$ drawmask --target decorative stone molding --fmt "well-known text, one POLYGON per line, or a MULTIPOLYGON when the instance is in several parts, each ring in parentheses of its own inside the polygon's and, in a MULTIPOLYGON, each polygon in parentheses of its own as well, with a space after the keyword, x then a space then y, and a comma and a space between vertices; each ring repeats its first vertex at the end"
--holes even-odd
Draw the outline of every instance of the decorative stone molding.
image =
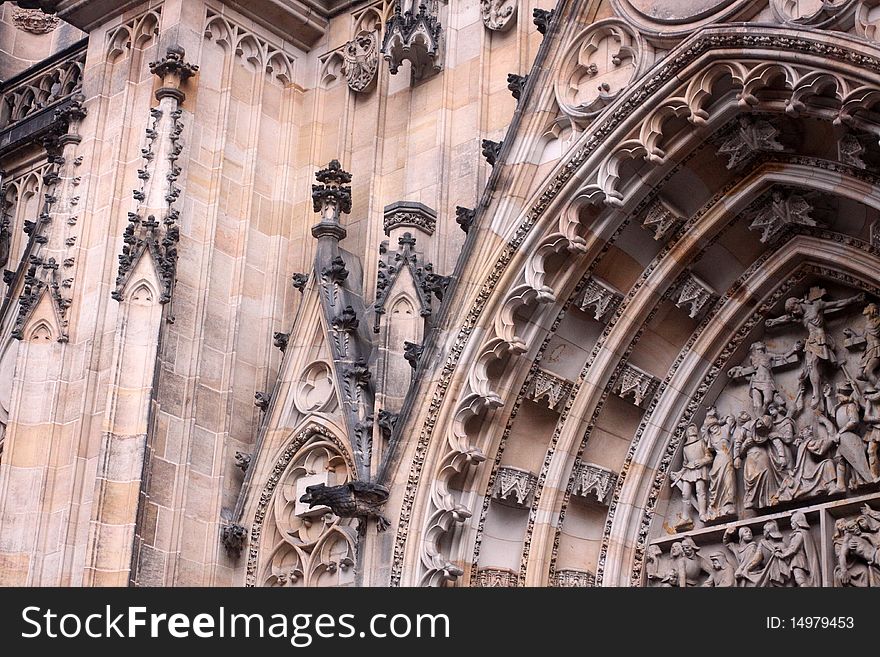
POLYGON ((488 164, 491 166, 495 165, 500 154, 504 142, 484 139, 482 142, 482 153, 488 164))
POLYGON ((659 382, 653 376, 634 366, 627 363, 623 368, 614 387, 614 392, 623 399, 632 395, 632 401, 637 407, 645 408, 656 391, 659 382))
POLYGON ((781 151, 785 149, 778 139, 780 131, 769 119, 744 115, 740 115, 731 131, 718 148, 718 154, 728 157, 727 168, 733 169, 748 161, 758 153, 766 151, 781 151))
POLYGON ((548 372, 542 369, 537 369, 528 388, 528 398, 536 402, 544 402, 552 410, 557 410, 561 404, 565 403, 573 388, 573 383, 548 372))
POLYGON ((225 526, 221 530, 220 539, 226 551, 227 555, 230 559, 236 559, 240 558, 242 550, 245 544, 247 537, 247 531, 242 525, 235 523, 225 526))
POLYGON ((46 109, 57 105, 81 91, 82 85, 82 75, 85 63, 86 47, 84 44, 62 60, 50 59, 48 63, 36 68, 26 77, 5 88, 0 95, 0 130, 4 130, 11 125, 28 118, 46 109))
POLYGON ((404 60, 411 61, 413 78, 417 80, 426 76, 429 70, 435 73, 441 69, 440 58, 442 27, 437 16, 437 0, 395 0, 393 13, 387 22, 381 51, 390 68, 391 74, 396 74, 404 60))
POLYGON ((592 118, 605 108, 643 72, 649 63, 649 47, 642 37, 625 22, 615 17, 598 21, 580 33, 575 39, 561 66, 554 85, 555 95, 560 108, 572 118, 580 120, 592 118))
POLYGON ((285 85, 292 84, 294 77, 294 59, 284 49, 283 45, 270 43, 262 35, 251 31, 231 21, 227 14, 219 14, 209 8, 204 33, 206 39, 215 41, 255 70, 265 74, 267 78, 285 85))
POLYGON ((349 42, 343 47, 344 69, 348 86, 353 91, 361 93, 371 91, 376 85, 379 58, 378 43, 378 34, 374 31, 361 31, 349 42))
POLYGON ((609 502, 617 480, 617 475, 612 471, 604 467, 591 463, 583 462, 579 460, 575 463, 573 475, 574 483, 571 494, 585 498, 593 497, 600 504, 607 506, 609 502))
POLYGON ((502 504, 519 508, 528 508, 531 504, 537 483, 537 476, 529 471, 511 466, 499 466, 496 473, 492 496, 495 500, 502 504))
POLYGON ((482 21, 486 28, 495 31, 505 31, 511 27, 514 23, 517 10, 517 0, 480 0, 482 21))
POLYGON ((589 588, 595 586, 595 575, 591 572, 572 569, 563 569, 555 572, 551 580, 551 586, 558 588, 589 588))
POLYGON ((512 96, 517 100, 520 99, 528 79, 528 75, 525 76, 511 73, 507 77, 508 88, 511 92, 512 96))
POLYGON ((130 52, 133 48, 143 50, 155 43, 159 33, 159 27, 161 20, 162 4, 133 17, 124 23, 112 29, 107 34, 106 58, 112 62, 130 52))
POLYGON ((511 570, 500 568, 481 568, 477 570, 472 582, 473 586, 479 588, 508 588, 517 587, 518 583, 518 574, 511 570))
POLYGON ((771 243, 786 231, 790 226, 818 226, 817 221, 810 216, 814 209, 812 205, 803 194, 793 190, 775 188, 763 201, 760 208, 755 211, 749 229, 761 231, 760 242, 765 243, 771 243))
POLYGON ((857 0, 822 0, 818 2, 806 2, 795 0, 770 0, 770 6, 776 19, 784 25, 801 26, 806 26, 823 29, 844 29, 852 24, 854 14, 858 5, 862 3, 857 0))
POLYGON ((402 227, 410 227, 418 229, 429 236, 433 235, 436 228, 437 215, 436 211, 421 203, 412 201, 398 201, 385 206, 383 225, 385 234, 389 236, 392 230, 402 227))
POLYGON ((684 223, 685 219, 677 215, 669 209, 667 205, 658 198, 648 208, 642 220, 642 227, 653 232, 655 241, 663 241, 680 226, 684 223))
POLYGON ((694 319, 701 314, 717 296, 710 286, 693 272, 685 271, 677 283, 670 289, 670 298, 676 306, 683 309, 687 307, 689 316, 694 319))
POLYGON ((39 9, 27 9, 20 7, 13 7, 13 23, 18 29, 35 34, 44 34, 55 30, 59 22, 58 16, 48 14, 39 9))
POLYGON ((607 284, 595 277, 591 277, 588 281, 578 299, 576 306, 580 311, 587 312, 592 309, 592 313, 596 321, 603 322, 614 312, 623 299, 623 295, 615 291, 607 284))

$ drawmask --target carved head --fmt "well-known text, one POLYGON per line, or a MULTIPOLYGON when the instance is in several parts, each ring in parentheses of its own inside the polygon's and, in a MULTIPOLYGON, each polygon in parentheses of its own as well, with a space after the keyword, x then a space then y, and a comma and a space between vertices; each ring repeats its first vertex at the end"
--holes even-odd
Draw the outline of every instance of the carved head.
POLYGON ((786 312, 790 315, 797 316, 801 316, 803 313, 801 306, 801 300, 797 298, 791 297, 786 300, 784 308, 786 312))
POLYGON ((782 539, 782 535, 779 529, 776 521, 769 521, 764 524, 763 529, 763 534, 765 538, 782 539))
POLYGON ((699 550, 691 537, 687 537, 681 542, 682 547, 682 551, 685 556, 689 558, 693 558, 699 550))
POLYGON ((699 433, 698 427, 694 424, 688 424, 686 431, 686 436, 690 438, 697 437, 699 433))
POLYGON ((748 543, 753 541, 753 534, 751 528, 747 527, 741 527, 738 534, 740 543, 748 543))
POLYGON ((737 419, 738 424, 743 425, 751 421, 751 416, 747 411, 743 410, 738 414, 737 419))
POLYGON ((754 352, 766 352, 766 344, 761 341, 757 341, 751 344, 750 350, 754 352))
POLYGON ((300 502, 308 504, 310 508, 320 504, 325 504, 328 500, 329 496, 326 491, 328 487, 323 483, 317 484, 306 486, 306 492, 300 497, 300 502))
POLYGON ((853 393, 853 386, 848 382, 844 382, 837 385, 836 389, 837 395, 839 401, 845 401, 849 400, 853 393))
POLYGON ((809 525, 803 512, 797 512, 792 515, 790 521, 792 530, 799 529, 809 529, 809 525))
POLYGON ((862 314, 868 317, 872 318, 876 318, 880 314, 880 310, 875 303, 868 303, 864 309, 862 314))
POLYGON ((719 571, 723 569, 726 563, 726 558, 723 554, 719 552, 714 552, 709 557, 711 565, 714 570, 719 571))
POLYGON ((681 542, 676 542, 671 545, 670 550, 670 557, 675 558, 679 558, 683 556, 683 551, 681 542))

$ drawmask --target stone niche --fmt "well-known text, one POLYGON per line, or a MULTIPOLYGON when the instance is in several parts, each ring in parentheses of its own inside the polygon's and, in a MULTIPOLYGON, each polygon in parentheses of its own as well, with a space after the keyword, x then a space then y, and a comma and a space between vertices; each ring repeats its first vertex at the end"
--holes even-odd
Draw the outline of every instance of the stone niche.
POLYGON ((702 382, 706 393, 692 418, 682 418, 675 438, 680 442, 657 507, 645 561, 645 584, 655 586, 840 586, 880 586, 880 461, 877 456, 880 433, 880 317, 876 298, 842 275, 832 274, 827 280, 812 275, 790 282, 774 295, 772 306, 734 350, 716 379, 702 382))

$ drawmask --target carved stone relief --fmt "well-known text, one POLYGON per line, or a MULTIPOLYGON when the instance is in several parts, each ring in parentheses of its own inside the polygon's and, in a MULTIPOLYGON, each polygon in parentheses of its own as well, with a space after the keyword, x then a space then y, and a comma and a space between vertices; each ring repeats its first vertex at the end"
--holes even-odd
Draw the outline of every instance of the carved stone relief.
POLYGON ((510 466, 500 466, 497 472, 493 492, 494 499, 503 504, 522 508, 529 507, 537 482, 537 476, 531 472, 510 466))
POLYGON ((337 402, 332 371, 330 365, 323 361, 316 361, 305 368, 296 385, 294 396, 294 404, 301 413, 320 412, 329 412, 335 409, 337 402))
POLYGON ((496 31, 503 31, 508 29, 514 24, 517 8, 517 0, 480 0, 482 21, 488 29, 496 31))
POLYGON ((27 9, 16 7, 13 10, 13 24, 19 29, 36 34, 44 34, 55 30, 58 25, 59 21, 58 17, 44 12, 38 9, 27 9))
MULTIPOLYGON (((648 583, 673 586, 698 585, 785 586, 805 585, 813 575, 801 568, 797 550, 808 550, 809 525, 795 507, 880 490, 880 392, 877 388, 880 365, 880 310, 862 294, 837 285, 832 293, 816 283, 786 300, 764 321, 763 330, 727 372, 728 379, 711 407, 706 408, 701 421, 686 426, 677 467, 670 472, 671 499, 664 526, 697 541, 712 526, 784 509, 778 527, 752 526, 750 531, 765 533, 765 547, 775 544, 785 559, 760 552, 761 539, 748 538, 749 528, 737 524, 738 540, 726 534, 723 548, 716 547, 694 558, 683 540, 662 548, 668 572, 661 572, 657 553, 649 560, 648 583), (726 559, 738 551, 748 557, 726 559)), ((863 524, 873 526, 870 513, 864 514, 863 524)), ((855 563, 845 553, 841 563, 855 563)), ((846 528, 840 523, 841 546, 846 528)), ((868 543, 851 541, 861 549, 868 543)))
POLYGON ((647 62, 646 51, 648 47, 639 34, 623 21, 611 18, 599 21, 588 28, 577 37, 569 55, 563 64, 555 85, 556 99, 561 109, 575 119, 589 119, 599 113, 615 99, 643 70, 647 62))
POLYGON ((372 31, 362 31, 343 47, 344 69, 349 88, 356 92, 366 92, 374 89, 377 76, 379 56, 377 32, 372 31))

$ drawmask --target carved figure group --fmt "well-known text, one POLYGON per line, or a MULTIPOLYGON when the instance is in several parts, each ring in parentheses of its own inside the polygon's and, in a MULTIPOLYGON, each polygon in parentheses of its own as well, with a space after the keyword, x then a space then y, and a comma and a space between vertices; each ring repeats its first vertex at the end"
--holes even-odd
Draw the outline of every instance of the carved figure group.
POLYGON ((749 405, 722 419, 714 406, 708 409, 701 427, 691 423, 684 432, 681 468, 670 473, 671 484, 680 490, 680 511, 671 524, 676 531, 688 531, 694 527, 694 510, 703 524, 733 519, 740 512, 752 513, 791 501, 825 495, 838 495, 880 482, 880 388, 875 384, 880 363, 880 313, 876 304, 868 303, 861 312, 866 321, 861 331, 845 330, 847 349, 862 349, 857 377, 850 376, 844 357, 827 331, 826 317, 864 301, 863 293, 840 300, 828 300, 823 288, 814 287, 802 298, 789 298, 785 303, 786 315, 765 321, 768 327, 784 324, 801 324, 808 334, 780 353, 770 351, 763 341, 752 342, 745 362, 728 370, 729 378, 749 383, 749 405), (776 371, 802 363, 795 391, 786 392, 776 379, 776 371), (808 386, 810 412, 802 414, 808 386))
POLYGON ((854 518, 841 518, 836 521, 832 542, 834 547, 835 563, 833 574, 835 586, 852 587, 880 587, 880 513, 866 503, 861 509, 861 514, 854 518))
POLYGON ((666 571, 662 566, 662 549, 655 544, 648 548, 648 583, 655 586, 686 587, 812 587, 821 585, 821 568, 818 550, 805 514, 797 511, 789 519, 790 530, 785 538, 776 520, 767 521, 762 528, 762 537, 756 541, 749 526, 727 528, 722 539, 722 547, 699 548, 690 536, 670 545, 666 571))

